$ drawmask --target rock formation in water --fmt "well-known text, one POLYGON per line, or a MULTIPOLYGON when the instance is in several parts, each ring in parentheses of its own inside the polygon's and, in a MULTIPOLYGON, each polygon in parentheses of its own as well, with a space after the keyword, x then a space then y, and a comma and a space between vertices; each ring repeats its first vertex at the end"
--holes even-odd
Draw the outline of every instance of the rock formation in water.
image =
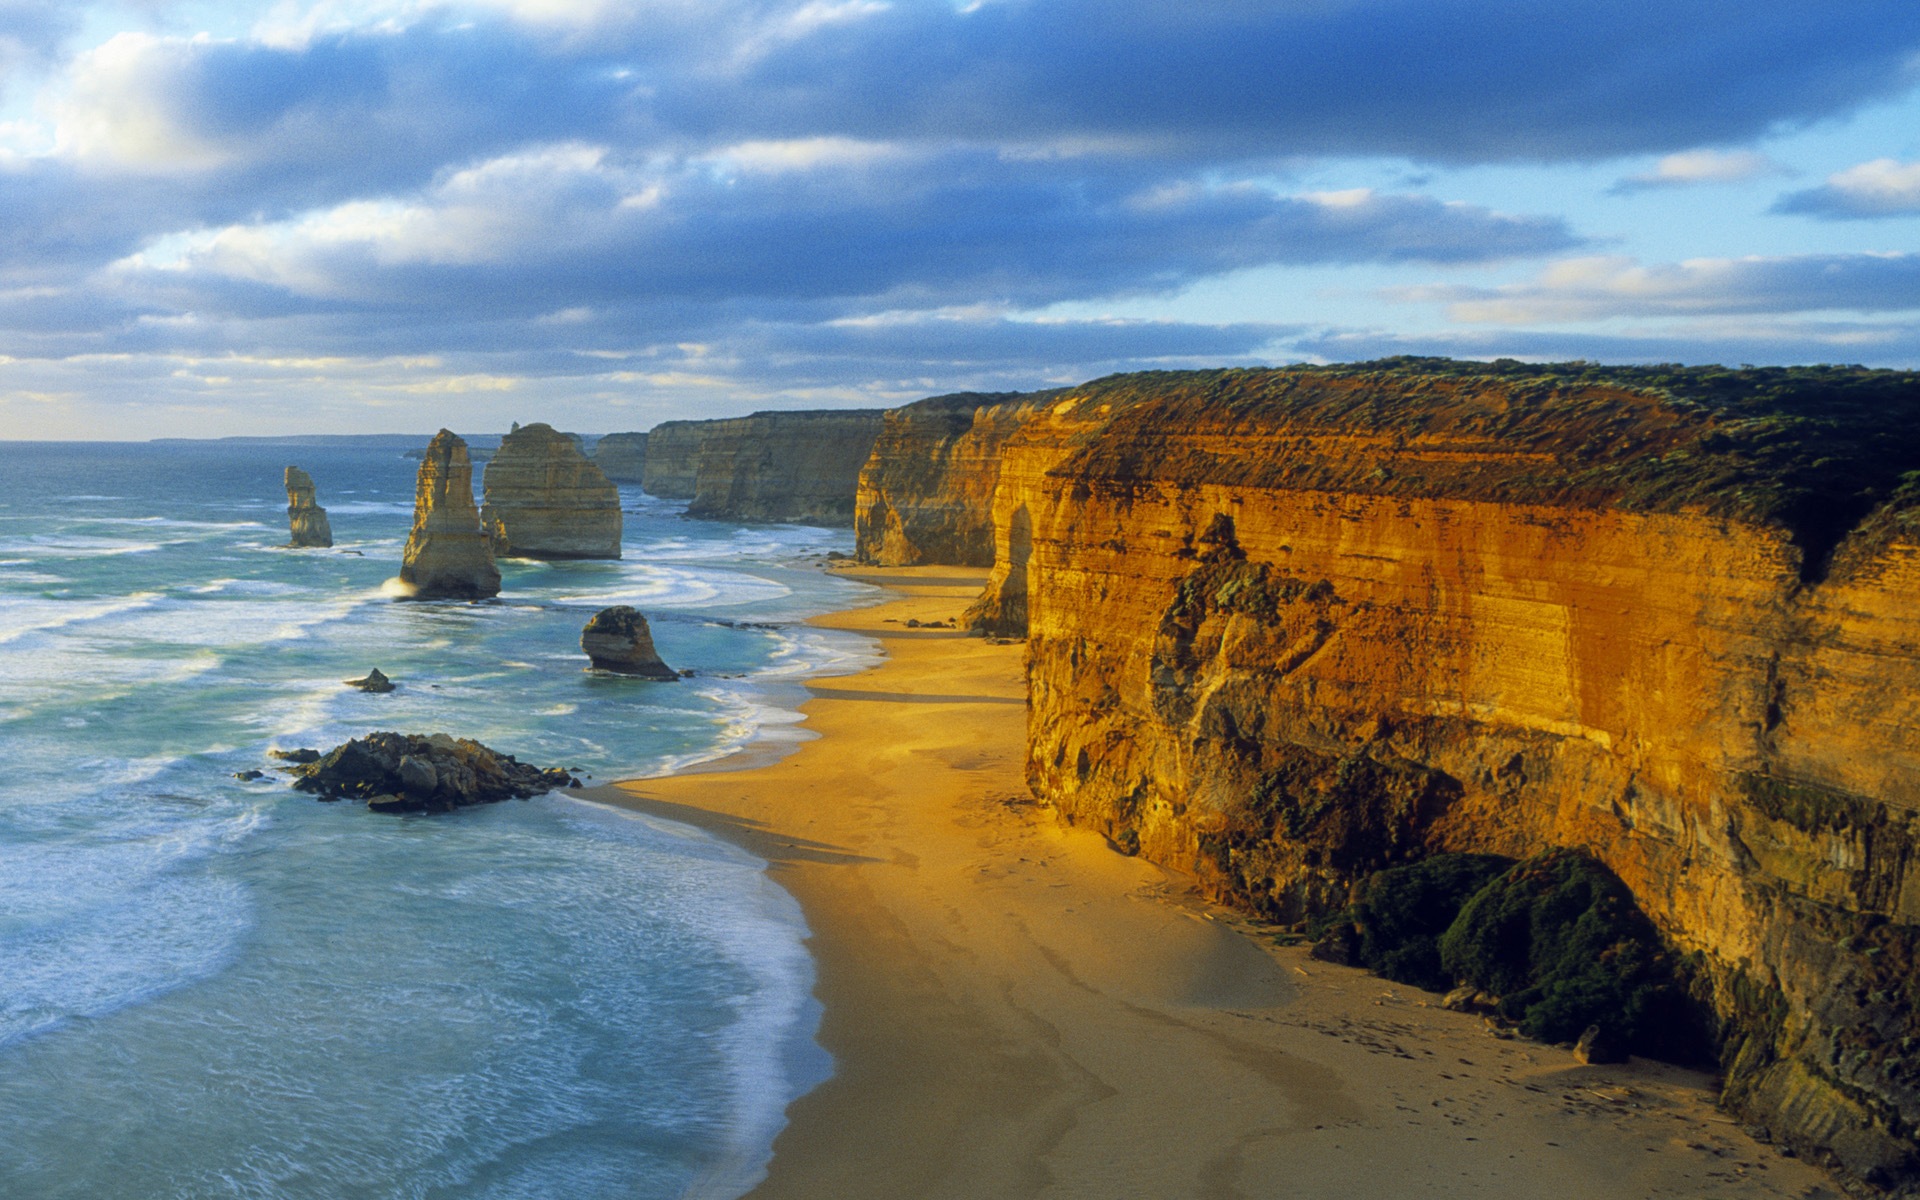
POLYGON ((757 413, 747 417, 708 422, 702 433, 694 495, 687 511, 690 516, 743 522, 786 522, 847 527, 852 524, 860 472, 869 458, 883 422, 882 410, 830 410, 822 411, 757 413))
POLYGON ((297 548, 330 548, 333 543, 329 520, 325 509, 316 503, 314 481, 305 471, 295 466, 287 466, 284 475, 284 483, 288 498, 288 515, 291 533, 290 546, 297 548))
POLYGON ((617 490, 604 473, 581 453, 576 439, 541 422, 513 428, 484 470, 481 523, 493 539, 496 555, 540 559, 618 559, 621 553, 622 517, 617 490))
POLYGON ((594 447, 592 459, 608 479, 616 483, 640 484, 644 482, 648 440, 649 436, 646 432, 607 433, 594 447))
POLYGON ((498 752, 470 739, 455 739, 443 733, 428 736, 378 732, 341 744, 311 762, 288 769, 295 788, 332 800, 352 798, 364 800, 377 811, 447 811, 463 806, 540 795, 556 789, 579 786, 579 781, 564 769, 540 769, 498 752))
POLYGON ((374 694, 386 694, 396 690, 396 685, 377 668, 373 668, 366 677, 344 681, 346 685, 361 691, 374 694))
POLYGON ((655 426, 647 433, 642 488, 647 494, 666 499, 691 499, 695 495, 701 446, 706 432, 716 422, 706 421, 668 421, 655 426))
MULTIPOLYGON (((1039 797, 1150 859, 1195 872, 1215 895, 1286 922, 1331 911, 1375 871, 1446 850, 1524 858, 1562 846, 1586 851, 1609 868, 1692 967, 1722 1026, 1727 1106, 1780 1141, 1882 1186, 1916 1179, 1920 1096, 1920 607, 1920 485, 1920 375, 1847 369, 1625 369, 1402 361, 1351 367, 1119 376, 1048 398, 988 463, 926 474, 933 493, 902 495, 876 460, 865 554, 914 562, 914 545, 887 546, 885 506, 906 544, 920 527, 909 515, 992 492, 997 565, 975 619, 1029 636, 1030 778, 1039 797)), ((908 450, 937 462, 953 426, 908 450)), ((937 521, 918 561, 949 552, 937 521)))
POLYGON ((679 679, 678 673, 661 660, 654 645, 648 623, 640 612, 629 606, 613 606, 600 611, 584 626, 580 648, 589 656, 591 669, 660 680, 679 679))
POLYGON ((413 527, 405 547, 399 578, 412 599, 480 599, 498 595, 501 579, 487 534, 483 532, 472 492, 472 470, 464 441, 444 428, 435 435, 424 454, 418 473, 413 527))

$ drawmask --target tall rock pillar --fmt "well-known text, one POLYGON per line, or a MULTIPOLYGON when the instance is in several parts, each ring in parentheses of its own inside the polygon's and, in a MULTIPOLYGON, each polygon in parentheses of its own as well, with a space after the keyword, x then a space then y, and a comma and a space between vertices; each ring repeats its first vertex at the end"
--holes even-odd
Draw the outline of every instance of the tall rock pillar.
POLYGON ((418 470, 414 522, 404 553, 399 579, 411 588, 410 599, 483 599, 499 594, 501 577, 473 499, 471 460, 464 440, 442 428, 430 443, 418 470))
POLYGON ((291 536, 289 546, 296 548, 329 548, 333 544, 329 520, 325 509, 316 504, 314 482, 306 472, 295 466, 285 468, 284 481, 288 499, 288 514, 291 536))
POLYGON ((513 557, 543 559, 618 559, 621 553, 622 519, 618 491, 598 466, 583 455, 572 438, 541 422, 513 428, 485 469, 482 524, 495 540, 495 552, 513 557))

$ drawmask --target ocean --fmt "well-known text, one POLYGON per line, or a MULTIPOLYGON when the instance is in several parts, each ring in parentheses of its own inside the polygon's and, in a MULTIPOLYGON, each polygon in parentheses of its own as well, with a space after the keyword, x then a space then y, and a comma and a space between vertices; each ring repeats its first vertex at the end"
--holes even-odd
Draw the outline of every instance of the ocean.
POLYGON ((852 541, 845 531, 688 521, 673 504, 627 489, 621 562, 503 563, 503 593, 495 603, 397 603, 382 589, 400 565, 421 438, 130 444, 0 443, 0 1196, 20 1200, 193 1197, 649 1198, 738 1196, 760 1178, 787 1102, 825 1076, 802 914, 748 853, 693 829, 556 794, 431 816, 389 816, 291 791, 266 756, 268 748, 323 748, 376 729, 467 736, 541 766, 567 767, 598 781, 675 771, 757 740, 794 736, 800 680, 873 662, 870 642, 797 624, 805 615, 861 603, 871 592, 807 566, 852 541), (618 602, 645 612, 664 660, 695 677, 665 684, 586 674, 577 637, 593 611, 618 602), (312 473, 334 529, 335 549, 288 551, 282 469, 292 463, 312 473), (341 685, 377 666, 400 687, 371 696, 341 685))

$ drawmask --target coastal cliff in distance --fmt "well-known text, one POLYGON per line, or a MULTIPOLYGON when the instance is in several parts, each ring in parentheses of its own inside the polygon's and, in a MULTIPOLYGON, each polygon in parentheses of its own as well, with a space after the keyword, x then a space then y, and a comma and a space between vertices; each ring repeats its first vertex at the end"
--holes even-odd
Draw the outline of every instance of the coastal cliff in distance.
POLYGON ((426 448, 417 475, 414 523, 405 547, 399 577, 409 599, 484 599, 498 594, 502 578, 494 561, 490 538, 483 530, 472 492, 472 467, 464 440, 442 428, 426 448))
POLYGON ((787 522, 833 526, 852 525, 859 474, 870 456, 884 418, 881 409, 761 412, 746 417, 707 422, 702 432, 694 492, 688 516, 750 522, 787 522))
POLYGON ((288 514, 290 529, 290 546, 296 548, 330 548, 333 544, 330 523, 325 509, 317 504, 314 482, 308 473, 296 466, 288 466, 284 473, 284 484, 288 499, 288 514))
POLYGON ((1523 856, 1571 846, 1609 866, 1679 951, 1721 1024, 1727 1106, 1780 1141, 1882 1187, 1920 1179, 1920 607, 1920 375, 1852 369, 1642 369, 1398 360, 1350 367, 1123 375, 1033 400, 1016 430, 993 428, 997 457, 954 451, 983 418, 897 419, 863 479, 861 554, 874 561, 979 561, 978 537, 911 517, 992 496, 995 573, 974 619, 1029 638, 1029 778, 1038 797, 1135 853, 1195 874, 1215 896, 1286 922, 1330 913, 1371 872, 1445 851, 1523 856))
POLYGON ((617 559, 621 556, 622 517, 617 489, 594 463, 581 453, 577 440, 541 422, 514 426, 484 470, 481 524, 493 538, 495 555, 541 559, 617 559))
POLYGON ((605 435, 595 445, 591 460, 611 482, 639 485, 643 483, 649 434, 643 432, 624 432, 605 435))
POLYGON ((992 504, 1009 441, 1021 435, 1045 410, 1052 393, 963 393, 936 397, 887 411, 871 457, 859 476, 855 506, 856 557, 861 561, 890 567, 927 563, 990 567, 995 559, 992 504))
POLYGON ((687 420, 663 422, 648 431, 641 485, 644 491, 651 495, 666 499, 692 499, 695 494, 700 452, 706 429, 716 422, 687 420))

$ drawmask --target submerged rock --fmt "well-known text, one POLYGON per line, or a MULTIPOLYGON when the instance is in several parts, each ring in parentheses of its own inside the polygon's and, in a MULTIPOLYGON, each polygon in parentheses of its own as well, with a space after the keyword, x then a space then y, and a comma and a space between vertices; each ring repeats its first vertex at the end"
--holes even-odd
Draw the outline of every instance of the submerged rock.
POLYGON ((618 559, 621 552, 622 520, 618 492, 600 468, 582 454, 575 439, 543 423, 515 426, 485 469, 481 521, 493 541, 495 554, 541 559, 618 559))
POLYGON ((371 808, 390 811, 449 811, 453 808, 514 798, 526 798, 578 783, 567 770, 532 767, 470 739, 456 739, 443 733, 430 736, 376 732, 334 748, 310 763, 293 769, 295 788, 332 800, 352 798, 366 800, 371 808))
POLYGON ((499 594, 501 577, 473 499, 471 463, 464 440, 442 428, 427 447, 418 472, 414 520, 399 576, 409 599, 483 599, 499 594))
POLYGON ((591 669, 662 680, 678 679, 680 675, 661 660, 654 646, 647 621, 641 613, 631 606, 606 607, 584 626, 580 647, 589 656, 591 669))
POLYGON ((396 685, 376 667, 366 676, 360 679, 344 681, 346 685, 370 693, 381 694, 393 692, 396 685))
POLYGON ((288 515, 291 535, 289 546, 297 548, 330 548, 333 543, 329 520, 325 509, 316 503, 314 481, 304 470, 290 465, 285 469, 284 482, 288 498, 288 515))

